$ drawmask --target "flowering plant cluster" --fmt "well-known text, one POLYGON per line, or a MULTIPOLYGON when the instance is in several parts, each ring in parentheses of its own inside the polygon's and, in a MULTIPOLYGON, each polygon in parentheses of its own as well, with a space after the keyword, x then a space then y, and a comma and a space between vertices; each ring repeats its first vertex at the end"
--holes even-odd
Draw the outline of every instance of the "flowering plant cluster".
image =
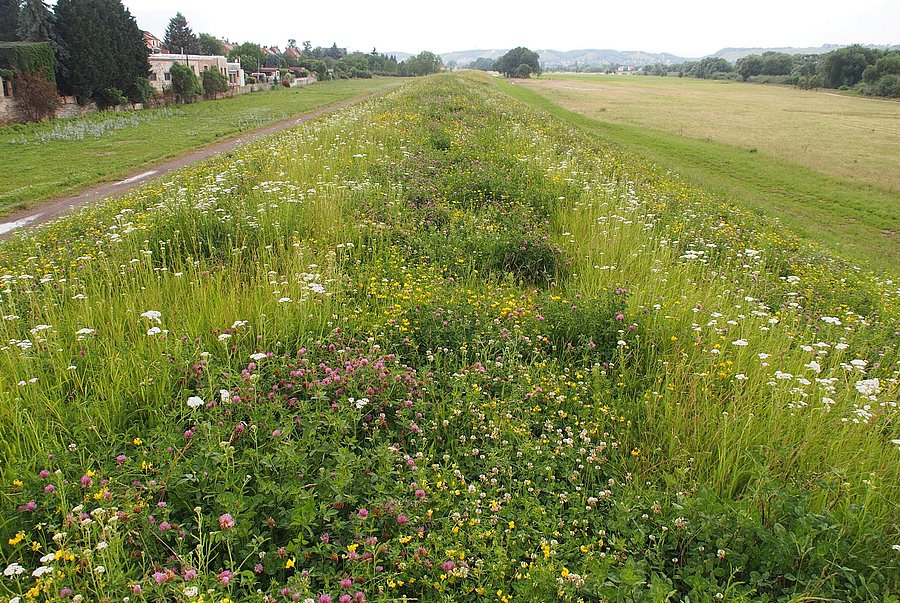
POLYGON ((771 223, 510 101, 478 76, 447 75, 420 82, 261 142, 0 246, 0 416, 13 427, 0 434, 0 601, 176 601, 180 602, 603 601, 897 600, 900 560, 895 508, 900 494, 897 342, 900 292, 891 276, 865 273, 790 237, 771 223))

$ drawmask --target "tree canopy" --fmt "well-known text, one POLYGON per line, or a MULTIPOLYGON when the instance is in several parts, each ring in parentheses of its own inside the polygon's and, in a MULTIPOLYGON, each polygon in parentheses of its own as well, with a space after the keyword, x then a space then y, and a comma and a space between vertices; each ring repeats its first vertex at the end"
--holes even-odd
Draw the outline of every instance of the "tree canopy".
POLYGON ((148 50, 145 44, 142 31, 131 14, 122 4, 120 0, 58 0, 55 13, 56 31, 61 50, 57 58, 62 67, 59 71, 59 82, 62 92, 74 94, 82 102, 92 99, 114 96, 106 93, 113 89, 123 93, 134 102, 139 102, 146 94, 146 80, 149 73, 148 50))
POLYGON ((478 57, 468 65, 468 68, 477 70, 486 71, 493 71, 495 68, 495 61, 492 59, 484 57, 478 57))
POLYGON ((170 19, 164 38, 164 43, 170 53, 198 54, 199 50, 198 39, 190 28, 186 19, 182 13, 178 12, 175 16, 170 19))
POLYGON ((53 34, 53 16, 46 4, 41 0, 26 0, 21 9, 18 21, 18 36, 22 41, 31 42, 42 42, 51 41, 53 34))
POLYGON ((246 42, 234 47, 227 57, 232 61, 237 61, 241 63, 241 68, 248 74, 258 72, 266 58, 266 54, 262 49, 260 45, 252 42, 246 42))
POLYGON ((542 72, 538 54, 524 47, 518 47, 511 50, 495 61, 494 68, 507 77, 528 77, 533 73, 538 75, 542 72))
POLYGON ((878 50, 862 46, 857 44, 836 50, 823 56, 819 64, 819 72, 824 79, 825 86, 830 88, 851 87, 860 82, 867 66, 876 62, 880 54, 878 50))
POLYGON ((224 47, 221 41, 213 35, 206 33, 200 33, 197 37, 197 52, 202 55, 219 56, 224 55, 225 53, 224 47))
POLYGON ((18 33, 18 20, 20 9, 20 0, 0 0, 0 41, 15 41, 19 40, 18 33))

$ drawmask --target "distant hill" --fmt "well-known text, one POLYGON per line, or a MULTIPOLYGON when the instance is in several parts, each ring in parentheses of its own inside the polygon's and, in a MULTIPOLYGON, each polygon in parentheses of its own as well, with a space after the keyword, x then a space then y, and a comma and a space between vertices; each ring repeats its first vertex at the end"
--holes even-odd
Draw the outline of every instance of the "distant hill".
MULTIPOLYGON (((699 59, 682 57, 668 53, 653 53, 641 51, 621 51, 609 49, 586 49, 566 51, 560 51, 549 49, 536 49, 544 70, 559 68, 571 69, 577 67, 620 65, 635 67, 658 63, 675 64, 699 59)), ((749 48, 724 48, 713 54, 707 56, 723 58, 731 62, 752 54, 760 54, 771 51, 792 54, 823 54, 847 46, 846 44, 827 44, 817 47, 749 48)), ((480 57, 496 59, 506 53, 509 49, 476 49, 444 53, 440 54, 445 64, 455 61, 458 66, 463 67, 480 57)), ((866 45, 875 48, 897 50, 900 46, 866 45)), ((395 54, 398 60, 408 57, 408 53, 397 52, 388 54, 395 54)))
MULTIPOLYGON (((848 46, 847 44, 827 44, 817 47, 794 47, 772 48, 724 48, 709 56, 723 58, 731 62, 747 56, 753 54, 759 55, 765 52, 777 52, 789 54, 823 54, 848 46)), ((900 46, 866 45, 873 48, 877 48, 881 50, 894 50, 900 48, 900 46)))
MULTIPOLYGON (((667 53, 650 53, 642 51, 620 51, 608 49, 587 49, 567 51, 560 51, 549 49, 535 49, 545 70, 562 67, 569 68, 578 66, 622 65, 639 67, 647 64, 660 63, 670 64, 683 62, 687 59, 667 53)), ((445 64, 453 60, 462 67, 480 57, 495 59, 506 53, 508 49, 479 49, 445 53, 441 55, 445 64)))

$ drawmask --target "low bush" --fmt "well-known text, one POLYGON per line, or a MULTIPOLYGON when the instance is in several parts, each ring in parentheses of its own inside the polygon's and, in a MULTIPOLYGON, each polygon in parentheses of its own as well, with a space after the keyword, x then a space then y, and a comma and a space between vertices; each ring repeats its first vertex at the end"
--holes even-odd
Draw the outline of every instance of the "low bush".
POLYGON ((27 72, 25 73, 17 73, 14 79, 13 86, 14 94, 19 108, 28 121, 38 121, 54 117, 58 102, 58 97, 55 84, 41 72, 27 72))

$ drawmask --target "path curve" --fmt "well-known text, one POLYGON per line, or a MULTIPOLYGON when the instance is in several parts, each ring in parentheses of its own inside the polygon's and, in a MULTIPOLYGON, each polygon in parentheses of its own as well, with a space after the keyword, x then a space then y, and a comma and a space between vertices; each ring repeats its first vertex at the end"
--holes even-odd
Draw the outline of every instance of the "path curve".
POLYGON ((272 124, 260 129, 241 133, 220 141, 199 148, 145 168, 140 172, 136 172, 121 180, 93 185, 76 194, 55 198, 26 209, 17 210, 0 218, 0 241, 10 238, 14 234, 27 226, 32 227, 61 216, 78 207, 107 198, 122 195, 150 181, 164 176, 188 165, 193 164, 275 133, 344 108, 369 98, 373 95, 367 94, 331 104, 272 124))

